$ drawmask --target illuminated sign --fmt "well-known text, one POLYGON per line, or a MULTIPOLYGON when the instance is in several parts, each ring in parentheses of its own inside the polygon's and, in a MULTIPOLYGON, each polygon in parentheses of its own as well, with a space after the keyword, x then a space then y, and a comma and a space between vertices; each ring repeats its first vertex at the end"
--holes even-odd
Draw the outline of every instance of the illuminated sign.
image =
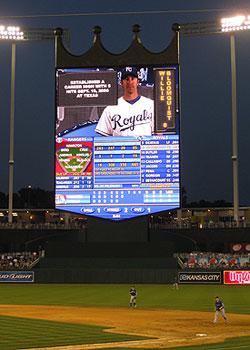
POLYGON ((112 69, 101 68, 89 70, 79 69, 58 69, 56 73, 57 81, 57 116, 56 120, 55 175, 56 208, 77 213, 116 220, 120 220, 177 208, 180 206, 179 122, 179 114, 177 106, 178 96, 178 66, 169 67, 141 67, 131 68, 132 72, 136 71, 139 77, 138 87, 134 78, 125 80, 123 73, 123 66, 112 69), (125 89, 129 95, 131 89, 138 89, 139 96, 130 103, 124 99, 125 89))
POLYGON ((176 86, 175 77, 176 69, 160 69, 155 71, 155 115, 157 116, 155 119, 155 128, 157 132, 165 132, 168 130, 175 130, 176 126, 176 111, 177 107, 176 100, 176 86))
POLYGON ((233 270, 235 271, 224 271, 224 284, 230 284, 249 285, 250 283, 250 271, 245 270, 243 271, 233 270))
POLYGON ((179 272, 178 275, 178 279, 179 283, 192 284, 220 284, 221 282, 221 272, 179 272))
POLYGON ((3 282, 9 283, 10 282, 17 282, 21 283, 34 282, 34 272, 28 271, 23 272, 19 271, 3 271, 1 272, 0 273, 0 283, 3 282))

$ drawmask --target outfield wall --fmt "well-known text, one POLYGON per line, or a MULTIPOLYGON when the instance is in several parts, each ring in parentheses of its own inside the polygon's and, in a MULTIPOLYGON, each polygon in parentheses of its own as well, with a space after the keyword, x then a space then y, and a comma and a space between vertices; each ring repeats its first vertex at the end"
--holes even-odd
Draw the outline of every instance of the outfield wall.
POLYGON ((70 268, 54 268, 31 271, 0 271, 0 284, 5 283, 35 283, 78 284, 172 284, 174 279, 177 278, 180 285, 188 284, 197 285, 217 285, 223 284, 244 285, 250 285, 250 270, 203 270, 197 271, 191 270, 179 270, 174 268, 170 269, 158 268, 132 268, 121 269, 117 268, 80 268, 76 269, 70 268))
POLYGON ((106 283, 113 284, 166 284, 173 283, 173 279, 177 276, 177 269, 72 269, 68 268, 62 269, 51 269, 39 269, 35 271, 35 283, 59 283, 106 284, 106 283))
POLYGON ((129 253, 125 248, 123 256, 120 256, 119 251, 114 249, 112 256, 104 256, 105 250, 103 248, 103 254, 99 255, 97 253, 92 257, 89 251, 89 256, 81 257, 48 257, 41 259, 39 268, 34 269, 35 273, 35 282, 40 283, 116 283, 120 284, 125 283, 172 283, 174 277, 177 277, 178 264, 175 258, 168 256, 164 256, 164 248, 161 252, 161 256, 154 256, 156 250, 151 252, 150 257, 145 254, 150 246, 145 250, 136 250, 136 245, 129 253))
POLYGON ((244 285, 250 285, 250 270, 203 270, 197 271, 191 270, 179 270, 174 268, 170 269, 158 268, 139 268, 128 269, 110 268, 94 268, 88 269, 80 268, 76 269, 70 268, 52 268, 32 271, 0 271, 0 284, 5 283, 20 283, 67 284, 154 284, 172 284, 174 279, 177 278, 180 285, 190 284, 193 285, 217 285, 223 284, 244 285))

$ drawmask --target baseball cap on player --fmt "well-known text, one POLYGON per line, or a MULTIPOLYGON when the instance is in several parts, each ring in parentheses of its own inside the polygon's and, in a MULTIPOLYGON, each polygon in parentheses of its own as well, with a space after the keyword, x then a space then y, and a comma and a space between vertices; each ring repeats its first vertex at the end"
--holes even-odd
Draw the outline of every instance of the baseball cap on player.
POLYGON ((128 76, 133 76, 137 78, 138 78, 138 73, 136 68, 134 67, 126 67, 122 69, 121 74, 121 80, 125 79, 128 76))

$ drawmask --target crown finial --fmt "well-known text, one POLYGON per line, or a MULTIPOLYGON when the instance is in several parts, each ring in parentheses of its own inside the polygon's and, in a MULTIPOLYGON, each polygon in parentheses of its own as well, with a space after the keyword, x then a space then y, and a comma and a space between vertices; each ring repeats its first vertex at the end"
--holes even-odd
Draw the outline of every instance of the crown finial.
POLYGON ((54 34, 57 36, 62 36, 63 34, 63 29, 59 27, 58 27, 54 30, 54 34))
POLYGON ((180 24, 176 23, 175 22, 172 26, 172 30, 176 32, 180 31, 181 27, 180 24))
POLYGON ((96 35, 98 35, 102 32, 102 28, 99 26, 95 26, 93 29, 93 33, 96 35))
POLYGON ((133 24, 132 30, 135 34, 140 32, 141 31, 141 27, 137 24, 135 24, 134 26, 133 24))

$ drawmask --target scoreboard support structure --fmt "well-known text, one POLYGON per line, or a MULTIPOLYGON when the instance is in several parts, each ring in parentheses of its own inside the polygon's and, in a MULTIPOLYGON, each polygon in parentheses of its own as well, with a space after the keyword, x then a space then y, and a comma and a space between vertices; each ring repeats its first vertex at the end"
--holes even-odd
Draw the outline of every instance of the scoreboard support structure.
POLYGON ((114 221, 101 219, 93 217, 89 217, 87 220, 86 242, 144 242, 150 242, 149 220, 147 216, 144 216, 136 218, 121 221, 114 221))

